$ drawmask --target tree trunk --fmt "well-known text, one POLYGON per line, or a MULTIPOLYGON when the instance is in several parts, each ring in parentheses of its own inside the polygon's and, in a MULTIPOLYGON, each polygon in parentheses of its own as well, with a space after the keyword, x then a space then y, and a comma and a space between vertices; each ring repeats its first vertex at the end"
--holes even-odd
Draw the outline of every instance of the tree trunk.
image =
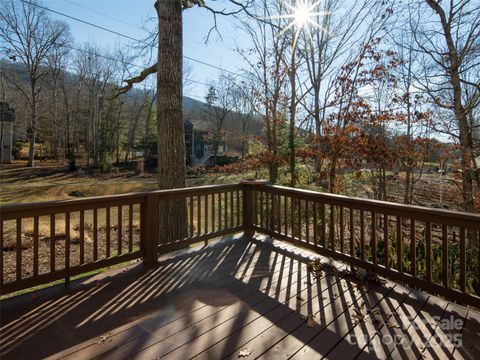
POLYGON ((31 103, 31 123, 29 137, 29 154, 28 158, 27 167, 33 167, 34 165, 35 142, 36 138, 37 124, 37 108, 36 89, 35 85, 32 80, 31 91, 32 98, 31 103))
POLYGON ((452 33, 452 26, 449 18, 447 19, 446 14, 440 4, 432 0, 426 0, 427 3, 434 11, 439 16, 444 34, 445 39, 448 49, 448 56, 450 61, 449 74, 449 79, 453 89, 453 98, 454 114, 458 124, 461 149, 462 183, 463 210, 467 212, 474 212, 473 187, 473 165, 471 156, 469 151, 473 145, 470 140, 470 128, 466 112, 462 102, 462 88, 460 78, 460 59, 452 33))
MULTIPOLYGON (((158 16, 159 41, 158 48, 157 83, 157 128, 158 150, 158 183, 160 189, 184 188, 186 183, 185 141, 182 105, 182 67, 183 57, 182 48, 183 44, 182 21, 182 0, 177 0, 155 2, 158 16)), ((185 201, 160 202, 160 241, 165 242, 185 238, 187 231, 187 210, 185 201), (168 218, 178 222, 179 233, 174 233, 173 228, 168 228, 168 224, 173 223, 168 218)))
POLYGON ((290 172, 291 176, 290 181, 290 186, 295 188, 296 184, 296 165, 295 132, 295 126, 296 104, 296 76, 295 53, 295 49, 292 49, 292 54, 291 69, 289 70, 289 74, 292 94, 291 95, 290 109, 289 136, 289 152, 290 150, 289 158, 290 172))

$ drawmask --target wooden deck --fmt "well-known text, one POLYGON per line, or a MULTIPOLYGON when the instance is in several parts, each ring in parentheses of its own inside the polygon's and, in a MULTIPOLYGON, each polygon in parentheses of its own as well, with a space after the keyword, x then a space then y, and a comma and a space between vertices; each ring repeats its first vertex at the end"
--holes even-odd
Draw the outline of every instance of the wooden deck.
POLYGON ((236 237, 202 248, 185 250, 163 257, 157 267, 145 270, 141 264, 125 270, 112 271, 74 285, 68 291, 58 288, 2 302, 1 314, 1 359, 65 358, 70 359, 106 358, 111 359, 187 359, 254 358, 277 359, 293 357, 297 359, 410 358, 459 358, 480 359, 480 313, 392 282, 360 284, 346 272, 346 265, 321 258, 322 262, 334 265, 330 270, 328 266, 315 279, 306 267, 317 255, 286 244, 259 237, 252 243, 236 237), (458 336, 463 343, 463 347, 454 347, 458 336))

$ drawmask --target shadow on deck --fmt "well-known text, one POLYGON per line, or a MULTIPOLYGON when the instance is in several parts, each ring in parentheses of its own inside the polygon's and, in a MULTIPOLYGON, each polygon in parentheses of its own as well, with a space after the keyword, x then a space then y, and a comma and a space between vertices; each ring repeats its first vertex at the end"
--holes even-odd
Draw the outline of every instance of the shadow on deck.
POLYGON ((158 358, 187 359, 194 357, 206 359, 237 358, 242 354, 246 358, 341 358, 480 358, 480 315, 474 311, 392 282, 362 285, 344 272, 346 265, 321 258, 322 263, 329 263, 317 277, 313 277, 306 265, 319 255, 261 237, 251 242, 238 238, 226 239, 204 248, 185 250, 163 257, 156 268, 145 269, 142 265, 102 274, 66 290, 25 296, 20 300, 7 300, 2 304, 1 359, 68 358, 137 358, 154 359, 158 358), (455 346, 462 341, 463 347, 455 346))

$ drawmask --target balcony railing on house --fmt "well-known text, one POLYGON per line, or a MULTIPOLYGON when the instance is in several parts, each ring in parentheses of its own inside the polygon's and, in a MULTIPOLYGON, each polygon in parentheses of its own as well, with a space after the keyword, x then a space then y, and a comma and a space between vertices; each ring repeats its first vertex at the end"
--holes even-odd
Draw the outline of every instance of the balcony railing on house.
POLYGON ((306 248, 349 264, 465 304, 480 306, 480 219, 479 215, 353 198, 277 186, 244 183, 232 185, 219 185, 82 199, 31 204, 9 205, 0 208, 0 261, 1 293, 5 294, 62 279, 68 283, 72 277, 113 265, 141 258, 147 265, 154 265, 159 254, 186 247, 191 244, 243 231, 248 237, 257 232, 306 248))

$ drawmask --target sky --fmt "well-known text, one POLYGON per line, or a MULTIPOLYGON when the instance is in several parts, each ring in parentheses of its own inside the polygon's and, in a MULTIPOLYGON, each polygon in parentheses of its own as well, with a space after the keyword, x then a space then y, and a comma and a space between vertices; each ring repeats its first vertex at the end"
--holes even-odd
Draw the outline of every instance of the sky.
MULTIPOLYGON (((153 29, 157 24, 153 5, 155 0, 42 0, 43 6, 53 10, 109 29, 136 39, 145 39, 147 33, 144 28, 153 29)), ((184 55, 197 60, 231 72, 237 73, 241 72, 243 64, 239 56, 234 50, 238 42, 241 46, 241 32, 229 18, 218 17, 217 20, 222 39, 214 31, 206 45, 205 41, 207 34, 214 23, 213 16, 204 9, 194 8, 183 12, 184 32, 184 55)), ((134 41, 94 27, 49 11, 51 18, 62 20, 68 24, 76 46, 80 46, 87 42, 103 49, 113 49, 117 46, 130 46, 134 41)), ((191 69, 189 77, 196 81, 208 84, 217 79, 221 75, 221 70, 187 59, 188 65, 191 69)), ((185 95, 193 97, 199 100, 204 100, 208 86, 196 83, 189 82, 184 91, 185 95)))

